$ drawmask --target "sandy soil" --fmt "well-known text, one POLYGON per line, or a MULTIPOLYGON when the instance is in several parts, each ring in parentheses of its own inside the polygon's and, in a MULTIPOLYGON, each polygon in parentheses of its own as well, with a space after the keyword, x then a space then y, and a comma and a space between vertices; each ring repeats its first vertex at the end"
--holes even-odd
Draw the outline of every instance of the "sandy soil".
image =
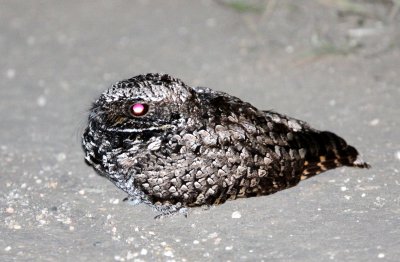
POLYGON ((303 0, 235 1, 142 1, 0 1, 0 86, 0 261, 7 261, 187 261, 400 261, 400 137, 399 133, 400 119, 400 18, 398 1, 303 0), (126 196, 109 182, 95 174, 83 161, 80 138, 91 102, 113 82, 146 72, 164 72, 179 77, 189 84, 206 86, 231 93, 264 109, 272 109, 307 121, 315 127, 336 132, 356 146, 373 168, 369 170, 342 168, 325 173, 302 183, 298 186, 270 196, 233 201, 208 210, 192 209, 188 218, 178 216, 162 220, 153 220, 155 213, 145 206, 132 207, 121 201, 126 196))

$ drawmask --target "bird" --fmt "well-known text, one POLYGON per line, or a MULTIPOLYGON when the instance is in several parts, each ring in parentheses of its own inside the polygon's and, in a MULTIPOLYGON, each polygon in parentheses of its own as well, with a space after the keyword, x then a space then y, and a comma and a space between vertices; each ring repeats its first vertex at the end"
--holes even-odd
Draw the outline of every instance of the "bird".
POLYGON ((97 173, 109 180, 129 195, 124 199, 134 205, 145 204, 153 208, 158 214, 155 219, 178 214, 187 216, 189 208, 200 207, 208 207, 222 204, 229 200, 268 195, 295 186, 301 181, 331 169, 342 166, 369 168, 369 164, 361 160, 358 151, 341 137, 329 131, 320 131, 311 127, 306 122, 272 111, 259 110, 251 104, 231 95, 205 87, 190 87, 182 81, 167 74, 147 73, 117 82, 104 92, 100 96, 92 105, 89 113, 87 125, 82 136, 82 144, 86 163, 94 168, 97 173))

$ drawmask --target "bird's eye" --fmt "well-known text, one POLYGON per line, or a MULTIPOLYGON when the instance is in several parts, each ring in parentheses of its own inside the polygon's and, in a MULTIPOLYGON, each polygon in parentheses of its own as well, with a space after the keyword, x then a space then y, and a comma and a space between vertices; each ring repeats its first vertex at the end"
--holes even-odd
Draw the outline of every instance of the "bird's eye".
POLYGON ((132 105, 131 105, 129 110, 131 115, 138 117, 139 116, 143 116, 148 112, 149 106, 146 104, 141 103, 137 103, 132 105))

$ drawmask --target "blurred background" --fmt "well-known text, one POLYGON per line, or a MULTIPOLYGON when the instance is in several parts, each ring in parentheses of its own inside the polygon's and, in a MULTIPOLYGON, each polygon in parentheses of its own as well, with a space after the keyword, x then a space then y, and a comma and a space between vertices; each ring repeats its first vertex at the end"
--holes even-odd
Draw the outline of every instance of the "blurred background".
POLYGON ((400 176, 399 116, 400 112, 400 0, 214 0, 188 1, 169 0, 103 1, 2 1, 0 7, 0 176, 0 260, 71 261, 88 261, 100 259, 107 261, 326 261, 400 261, 400 176), (337 169, 312 178, 291 189, 270 196, 233 201, 208 210, 192 209, 187 219, 179 216, 159 221, 153 220, 155 213, 145 206, 133 207, 122 202, 124 194, 84 164, 80 141, 91 103, 114 82, 147 72, 169 73, 192 86, 206 86, 235 95, 263 110, 271 109, 307 121, 314 127, 336 132, 357 148, 372 166, 372 170, 337 169))

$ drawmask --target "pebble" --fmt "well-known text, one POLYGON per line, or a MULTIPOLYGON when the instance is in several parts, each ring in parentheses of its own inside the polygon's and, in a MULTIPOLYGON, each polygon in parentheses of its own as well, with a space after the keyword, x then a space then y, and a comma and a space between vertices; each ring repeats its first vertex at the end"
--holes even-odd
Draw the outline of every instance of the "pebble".
POLYGON ((130 260, 138 256, 138 253, 134 252, 136 253, 132 253, 131 251, 128 251, 126 258, 128 260, 130 260))
POLYGON ((111 198, 109 202, 112 204, 118 204, 119 203, 119 199, 113 198, 111 198))
POLYGON ((214 240, 214 244, 217 245, 221 242, 222 239, 221 238, 217 238, 214 240))
POLYGON ((294 52, 294 47, 290 45, 289 45, 285 47, 285 51, 290 54, 294 52))
POLYGON ((210 233, 208 236, 208 238, 213 239, 211 238, 216 238, 218 235, 218 233, 216 232, 212 232, 214 233, 210 233))
POLYGON ((232 218, 237 219, 241 218, 241 213, 238 211, 234 211, 232 214, 232 218))
POLYGON ((44 107, 47 103, 47 101, 45 97, 43 96, 39 96, 37 99, 37 105, 40 107, 44 107))
POLYGON ((66 158, 66 154, 64 153, 59 153, 57 156, 57 161, 61 162, 65 160, 66 158))
POLYGON ((398 160, 400 160, 400 151, 397 151, 395 155, 398 160))
POLYGON ((380 120, 376 118, 372 120, 371 120, 369 124, 372 126, 377 126, 379 124, 380 120))
POLYGON ((6 75, 8 79, 12 79, 15 78, 16 74, 16 71, 13 69, 9 69, 6 71, 6 75))
POLYGON ((164 256, 170 257, 174 257, 174 255, 172 251, 170 250, 168 250, 164 252, 164 256))
POLYGON ((216 26, 216 22, 215 18, 208 18, 206 21, 206 26, 212 28, 216 26))

